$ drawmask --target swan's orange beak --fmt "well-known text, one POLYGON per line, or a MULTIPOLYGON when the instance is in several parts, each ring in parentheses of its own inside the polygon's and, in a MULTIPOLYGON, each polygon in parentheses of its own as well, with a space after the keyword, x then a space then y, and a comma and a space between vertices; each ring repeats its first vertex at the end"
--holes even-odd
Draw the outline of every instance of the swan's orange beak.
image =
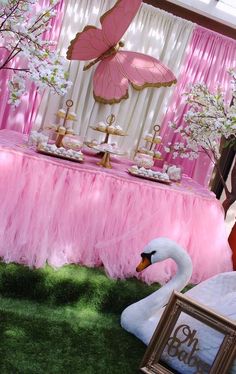
POLYGON ((139 272, 140 272, 146 268, 151 265, 151 264, 150 260, 146 257, 143 257, 142 260, 136 268, 136 271, 139 272))

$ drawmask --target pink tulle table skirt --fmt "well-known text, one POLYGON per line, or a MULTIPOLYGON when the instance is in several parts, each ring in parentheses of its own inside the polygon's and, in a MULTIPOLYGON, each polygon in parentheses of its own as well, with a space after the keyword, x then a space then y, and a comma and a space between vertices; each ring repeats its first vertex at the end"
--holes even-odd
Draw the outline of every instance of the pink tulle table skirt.
POLYGON ((231 251, 228 244, 225 230, 223 209, 215 196, 189 178, 184 177, 181 183, 169 186, 131 176, 126 171, 131 162, 116 158, 112 158, 113 169, 109 170, 97 166, 98 157, 86 154, 84 163, 80 164, 39 154, 27 146, 26 139, 22 134, 3 129, 0 133, 0 194, 1 198, 0 221, 0 255, 4 261, 21 263, 42 268, 46 262, 55 267, 70 263, 75 263, 91 266, 103 265, 108 275, 117 278, 138 277, 149 283, 167 281, 175 271, 175 264, 170 260, 152 266, 138 275, 135 270, 143 248, 150 240, 160 236, 165 236, 174 240, 188 250, 193 262, 193 270, 192 282, 199 282, 217 273, 232 270, 231 251))

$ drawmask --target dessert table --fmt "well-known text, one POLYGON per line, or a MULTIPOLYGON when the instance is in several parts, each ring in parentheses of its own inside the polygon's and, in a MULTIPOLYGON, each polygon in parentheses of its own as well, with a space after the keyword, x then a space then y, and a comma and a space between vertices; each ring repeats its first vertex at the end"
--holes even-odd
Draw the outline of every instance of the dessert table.
POLYGON ((29 266, 42 267, 47 263, 55 267, 70 263, 75 263, 91 266, 103 265, 108 275, 115 278, 138 277, 148 283, 157 281, 164 283, 176 272, 175 264, 170 260, 152 266, 141 273, 136 273, 135 269, 144 246, 151 240, 160 236, 166 236, 176 241, 188 250, 193 262, 192 282, 197 283, 217 273, 232 270, 231 251, 228 244, 225 230, 223 209, 213 194, 189 178, 184 176, 181 182, 168 185, 131 176, 127 171, 132 162, 118 157, 112 157, 113 169, 106 169, 96 165, 100 158, 91 152, 85 153, 85 160, 82 164, 40 154, 27 145, 27 136, 8 130, 0 130, 0 194, 1 198, 0 221, 0 255, 4 261, 22 263, 29 266))

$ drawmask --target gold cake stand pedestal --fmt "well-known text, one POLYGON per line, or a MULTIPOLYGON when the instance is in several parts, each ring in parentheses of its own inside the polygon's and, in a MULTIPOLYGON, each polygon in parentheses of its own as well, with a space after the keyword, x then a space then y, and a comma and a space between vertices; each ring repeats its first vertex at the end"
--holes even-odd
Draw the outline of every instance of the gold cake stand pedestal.
POLYGON ((97 166, 98 165, 105 168, 111 169, 112 167, 110 159, 111 154, 113 154, 119 156, 124 156, 125 154, 126 153, 122 152, 110 150, 103 149, 98 146, 96 147, 94 147, 92 148, 103 153, 103 155, 101 161, 97 162, 97 166))
POLYGON ((102 166, 102 167, 111 169, 112 167, 110 160, 110 154, 109 152, 105 152, 101 160, 101 161, 98 162, 97 165, 102 166))

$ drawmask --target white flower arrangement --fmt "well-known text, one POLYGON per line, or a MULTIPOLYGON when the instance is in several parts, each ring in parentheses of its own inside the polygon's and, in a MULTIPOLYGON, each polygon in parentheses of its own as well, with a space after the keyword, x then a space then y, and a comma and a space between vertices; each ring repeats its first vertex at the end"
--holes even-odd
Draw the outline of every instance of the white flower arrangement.
POLYGON ((65 60, 56 53, 54 49, 54 42, 43 39, 43 33, 50 29, 50 21, 56 14, 55 7, 59 0, 50 0, 49 5, 37 12, 35 9, 37 2, 36 0, 0 0, 0 57, 0 70, 11 70, 12 74, 9 83, 9 102, 15 106, 19 105, 22 96, 26 91, 25 83, 26 79, 32 80, 41 91, 49 86, 51 91, 60 95, 64 95, 71 84, 68 80, 68 74, 65 70, 65 60), (19 63, 15 63, 19 56, 22 65, 18 67, 19 63))
POLYGON ((226 140, 226 146, 231 146, 236 145, 236 71, 232 69, 228 71, 232 78, 232 99, 230 104, 226 104, 224 100, 223 94, 219 88, 216 93, 211 93, 205 84, 195 84, 191 87, 190 91, 186 93, 186 102, 190 105, 188 110, 184 117, 185 125, 178 126, 175 122, 168 123, 175 133, 179 133, 182 137, 182 141, 171 144, 169 143, 165 148, 166 152, 173 152, 173 158, 178 157, 192 159, 196 159, 202 151, 208 155, 217 168, 219 173, 226 193, 227 201, 223 203, 226 212, 231 204, 236 200, 236 161, 234 165, 232 175, 232 191, 230 192, 227 187, 222 176, 219 166, 220 155, 221 151, 221 140, 223 136, 226 140))

